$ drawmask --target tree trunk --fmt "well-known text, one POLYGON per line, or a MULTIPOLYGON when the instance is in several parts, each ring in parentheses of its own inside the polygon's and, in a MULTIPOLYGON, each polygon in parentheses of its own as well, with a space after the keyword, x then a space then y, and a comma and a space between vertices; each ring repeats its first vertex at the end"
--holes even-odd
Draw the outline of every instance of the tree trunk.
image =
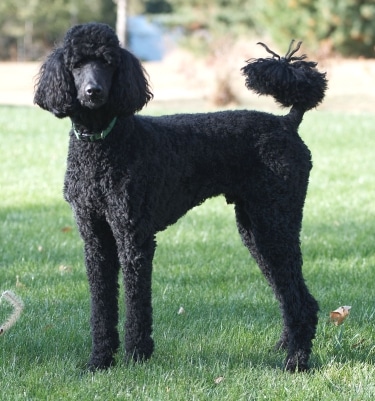
POLYGON ((127 0, 114 0, 117 5, 116 29, 116 32, 120 42, 121 46, 125 47, 126 45, 126 31, 127 9, 127 0))

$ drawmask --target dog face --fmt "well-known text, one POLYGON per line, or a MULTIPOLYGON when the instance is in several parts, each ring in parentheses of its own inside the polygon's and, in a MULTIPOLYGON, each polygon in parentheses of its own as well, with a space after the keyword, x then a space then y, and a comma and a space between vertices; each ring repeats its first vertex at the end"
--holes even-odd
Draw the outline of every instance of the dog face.
POLYGON ((71 117, 81 113, 83 109, 87 111, 110 113, 114 116, 130 115, 142 109, 153 96, 148 83, 145 72, 139 60, 128 51, 120 47, 119 41, 113 29, 104 24, 89 23, 72 27, 66 34, 61 46, 54 49, 41 67, 36 85, 34 102, 44 109, 50 111, 58 118, 71 117))
POLYGON ((77 98, 82 107, 85 107, 94 110, 99 108, 107 103, 115 70, 115 66, 103 59, 97 59, 76 63, 72 70, 72 74, 74 79, 74 83, 77 91, 77 98))

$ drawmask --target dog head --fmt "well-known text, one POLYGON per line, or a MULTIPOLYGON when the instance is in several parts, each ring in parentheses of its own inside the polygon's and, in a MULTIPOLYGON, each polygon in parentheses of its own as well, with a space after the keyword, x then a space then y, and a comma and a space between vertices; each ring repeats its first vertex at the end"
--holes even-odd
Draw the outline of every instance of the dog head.
POLYGON ((104 108, 109 110, 117 116, 132 114, 142 109, 152 97, 145 71, 137 58, 128 51, 120 47, 118 39, 114 31, 108 25, 97 23, 90 23, 74 26, 66 33, 62 46, 55 48, 43 64, 40 70, 36 85, 34 103, 51 112, 56 116, 60 118, 73 115, 78 112, 80 108, 96 111, 104 108))

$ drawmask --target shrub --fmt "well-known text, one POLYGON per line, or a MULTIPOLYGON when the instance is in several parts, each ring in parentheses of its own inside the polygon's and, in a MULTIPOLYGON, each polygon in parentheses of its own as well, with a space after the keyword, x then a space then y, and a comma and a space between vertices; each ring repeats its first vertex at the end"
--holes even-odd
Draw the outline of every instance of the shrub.
POLYGON ((303 40, 309 47, 318 50, 322 43, 332 51, 339 53, 345 56, 355 56, 374 57, 375 31, 374 27, 375 13, 375 0, 265 0, 258 5, 256 22, 259 28, 271 35, 274 41, 284 47, 293 38, 303 40))

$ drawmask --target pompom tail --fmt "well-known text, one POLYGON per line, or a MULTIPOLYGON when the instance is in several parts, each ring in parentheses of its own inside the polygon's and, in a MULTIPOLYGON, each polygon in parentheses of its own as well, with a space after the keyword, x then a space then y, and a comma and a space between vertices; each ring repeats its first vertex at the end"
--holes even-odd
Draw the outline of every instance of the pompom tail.
POLYGON ((297 46, 293 50, 294 40, 293 40, 285 57, 281 57, 272 51, 264 44, 259 42, 273 57, 249 60, 247 65, 241 70, 246 79, 246 84, 247 88, 261 95, 271 95, 280 104, 285 107, 295 106, 306 111, 315 107, 323 100, 327 86, 326 74, 320 72, 316 69, 317 63, 309 61, 305 61, 306 55, 296 57, 294 55, 299 49, 302 42, 298 42, 297 46))

